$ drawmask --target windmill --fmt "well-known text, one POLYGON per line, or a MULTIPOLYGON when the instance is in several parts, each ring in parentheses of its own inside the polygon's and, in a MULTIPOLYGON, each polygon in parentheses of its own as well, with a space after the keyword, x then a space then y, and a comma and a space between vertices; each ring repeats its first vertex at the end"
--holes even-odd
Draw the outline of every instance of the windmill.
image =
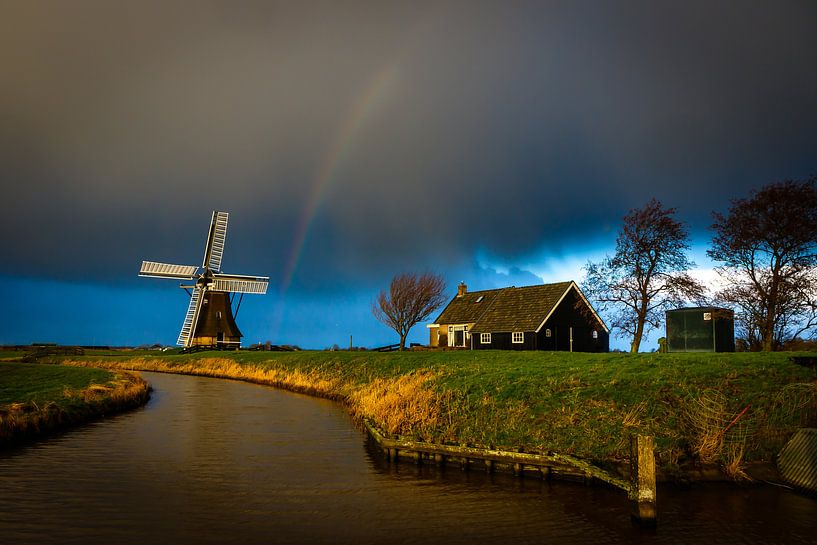
POLYGON ((268 286, 268 277, 227 274, 221 272, 221 264, 226 236, 228 212, 213 211, 204 257, 201 267, 189 265, 176 265, 143 260, 139 276, 187 280, 193 280, 196 284, 187 286, 180 284, 190 295, 190 301, 177 344, 186 348, 193 346, 216 346, 222 348, 239 347, 242 334, 236 324, 232 309, 232 303, 236 293, 241 294, 236 309, 236 314, 245 294, 265 294, 268 286))

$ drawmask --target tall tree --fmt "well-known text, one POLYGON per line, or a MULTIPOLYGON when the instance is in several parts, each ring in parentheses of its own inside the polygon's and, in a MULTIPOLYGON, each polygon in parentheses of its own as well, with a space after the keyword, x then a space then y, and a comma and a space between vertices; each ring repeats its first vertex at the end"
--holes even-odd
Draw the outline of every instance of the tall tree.
POLYGON ((642 208, 631 210, 623 219, 623 226, 617 237, 615 256, 607 256, 599 263, 588 262, 584 269, 586 274, 583 289, 596 303, 601 311, 606 313, 619 336, 632 336, 631 352, 637 352, 645 335, 660 325, 665 310, 689 300, 700 300, 703 296, 703 287, 686 272, 695 264, 686 256, 689 248, 687 227, 674 218, 675 208, 666 208, 654 198, 642 208))
POLYGON ((414 274, 403 274, 395 276, 392 280, 388 292, 382 290, 372 304, 372 312, 379 321, 396 331, 400 337, 400 351, 404 350, 407 336, 411 328, 419 322, 425 320, 429 315, 446 301, 444 280, 441 276, 428 273, 420 275, 414 274))
POLYGON ((785 181, 767 185, 747 198, 733 200, 728 215, 715 213, 712 228, 715 233, 708 256, 724 264, 717 269, 724 286, 717 294, 719 299, 734 306, 750 347, 770 351, 778 348, 787 340, 806 334, 814 335, 817 323, 817 211, 817 176, 805 181, 785 181))

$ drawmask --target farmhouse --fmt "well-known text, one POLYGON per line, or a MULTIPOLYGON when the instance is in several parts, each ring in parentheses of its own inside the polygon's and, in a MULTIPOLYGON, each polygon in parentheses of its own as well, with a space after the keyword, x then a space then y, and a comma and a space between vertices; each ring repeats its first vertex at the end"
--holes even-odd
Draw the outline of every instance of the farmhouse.
POLYGON ((466 284, 459 284, 457 294, 433 323, 427 326, 430 331, 430 346, 435 347, 456 347, 476 349, 549 350, 556 351, 609 352, 609 330, 581 292, 574 281, 558 283, 468 292, 466 284))

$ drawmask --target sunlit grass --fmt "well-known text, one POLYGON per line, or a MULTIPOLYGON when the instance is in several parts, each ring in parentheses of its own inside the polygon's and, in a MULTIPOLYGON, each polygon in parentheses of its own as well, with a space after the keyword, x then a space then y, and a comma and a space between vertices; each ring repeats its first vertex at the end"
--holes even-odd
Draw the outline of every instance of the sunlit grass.
POLYGON ((437 426, 440 419, 442 398, 428 384, 434 380, 433 374, 420 371, 419 372, 388 378, 376 378, 370 382, 362 385, 349 396, 349 402, 353 412, 356 416, 369 419, 379 424, 380 428, 390 434, 409 435, 427 435, 437 426))

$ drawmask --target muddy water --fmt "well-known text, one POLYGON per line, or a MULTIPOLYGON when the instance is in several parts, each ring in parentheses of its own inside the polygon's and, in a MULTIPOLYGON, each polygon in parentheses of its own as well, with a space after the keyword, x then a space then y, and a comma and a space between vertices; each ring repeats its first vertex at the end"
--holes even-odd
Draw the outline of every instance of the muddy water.
POLYGON ((624 496, 616 491, 566 483, 544 482, 407 465, 389 466, 352 424, 345 411, 334 403, 245 383, 211 379, 144 373, 156 390, 146 408, 76 429, 56 437, 0 453, 0 544, 132 543, 136 544, 269 543, 385 544, 464 543, 817 543, 817 501, 772 487, 744 489, 717 485, 687 490, 659 488, 660 525, 656 531, 643 531, 631 525, 624 496))

